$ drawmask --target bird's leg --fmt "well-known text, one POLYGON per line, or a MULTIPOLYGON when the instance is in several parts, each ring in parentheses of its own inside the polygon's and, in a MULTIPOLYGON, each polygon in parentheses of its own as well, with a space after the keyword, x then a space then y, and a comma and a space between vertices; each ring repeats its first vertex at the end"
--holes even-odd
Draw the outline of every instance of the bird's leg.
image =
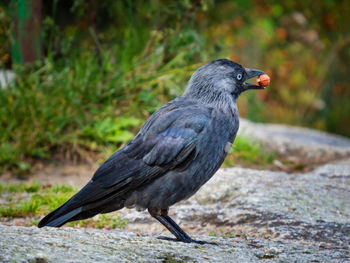
POLYGON ((157 211, 149 209, 149 213, 168 229, 176 238, 176 239, 185 243, 190 243, 194 241, 176 224, 167 214, 167 209, 162 209, 160 214, 158 209, 158 211, 157 211))
POLYGON ((180 232, 171 224, 161 215, 155 215, 157 216, 153 216, 162 224, 175 236, 177 240, 186 243, 191 243, 193 240, 186 234, 184 235, 180 232))
POLYGON ((192 240, 193 241, 181 227, 168 215, 168 209, 163 209, 161 210, 161 214, 175 229, 188 239, 192 240))

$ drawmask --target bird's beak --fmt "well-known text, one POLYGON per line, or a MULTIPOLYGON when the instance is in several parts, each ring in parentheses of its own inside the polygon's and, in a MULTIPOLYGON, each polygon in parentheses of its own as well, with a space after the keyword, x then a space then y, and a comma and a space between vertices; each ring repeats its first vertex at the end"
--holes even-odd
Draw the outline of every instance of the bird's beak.
MULTIPOLYGON (((265 72, 259 70, 253 69, 245 68, 246 75, 245 76, 245 81, 254 77, 261 75, 266 74, 265 72)), ((263 89, 266 87, 244 82, 243 91, 245 91, 251 89, 263 89)))

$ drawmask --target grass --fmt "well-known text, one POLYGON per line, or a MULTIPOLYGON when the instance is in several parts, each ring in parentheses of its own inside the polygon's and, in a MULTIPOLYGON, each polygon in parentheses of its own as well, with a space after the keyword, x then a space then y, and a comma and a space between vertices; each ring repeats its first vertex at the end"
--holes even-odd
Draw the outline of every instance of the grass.
POLYGON ((31 172, 32 163, 40 159, 52 159, 55 155, 66 156, 71 159, 85 160, 84 152, 109 152, 106 148, 115 149, 132 138, 141 125, 160 105, 181 94, 195 66, 182 57, 189 51, 180 52, 170 64, 162 64, 155 54, 150 54, 146 61, 131 59, 129 67, 121 68, 114 61, 117 52, 110 51, 104 58, 103 67, 92 57, 83 52, 70 60, 66 65, 62 66, 58 62, 48 59, 45 63, 29 69, 23 68, 17 68, 17 78, 11 87, 0 90, 0 169, 11 170, 22 175, 31 172))
POLYGON ((0 217, 18 217, 35 216, 47 213, 56 208, 67 200, 78 191, 72 187, 63 185, 61 186, 43 186, 33 181, 31 184, 16 184, 0 185, 1 192, 0 193, 2 204, 0 208, 0 217))
POLYGON ((272 152, 267 152, 261 142, 249 137, 241 136, 237 136, 232 147, 230 152, 226 158, 224 162, 223 166, 228 167, 237 165, 237 164, 250 167, 257 167, 264 168, 269 165, 271 165, 276 157, 276 153, 272 152))
MULTIPOLYGON (((47 186, 34 182, 30 184, 8 184, 6 185, 0 184, 0 201, 1 205, 0 210, 0 220, 3 220, 13 218, 31 218, 31 225, 37 225, 39 221, 38 218, 48 213, 61 205, 77 192, 77 189, 73 187, 65 185, 47 186)), ((114 229, 115 228, 122 228, 126 226, 128 222, 120 218, 120 216, 112 213, 110 214, 102 214, 90 219, 82 220, 68 223, 67 226, 82 227, 90 227, 114 229)))
POLYGON ((0 185, 0 194, 3 194, 4 192, 13 193, 24 192, 29 193, 33 193, 38 192, 38 191, 41 187, 42 186, 38 183, 34 181, 30 184, 9 184, 5 186, 1 184, 0 185))

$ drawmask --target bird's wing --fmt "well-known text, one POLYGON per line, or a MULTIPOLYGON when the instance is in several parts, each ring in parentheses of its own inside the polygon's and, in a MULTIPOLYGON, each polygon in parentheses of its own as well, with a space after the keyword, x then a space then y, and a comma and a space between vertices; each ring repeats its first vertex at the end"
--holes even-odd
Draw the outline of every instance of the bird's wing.
MULTIPOLYGON (((153 178, 175 168, 179 168, 186 160, 195 150, 198 139, 201 133, 208 123, 211 111, 209 109, 191 105, 181 105, 167 104, 156 112, 145 124, 136 137, 123 148, 111 156, 96 172, 92 180, 107 188, 120 183, 126 180, 130 181, 134 180, 142 182, 153 178)), ((136 186, 134 181, 133 185, 136 186)))

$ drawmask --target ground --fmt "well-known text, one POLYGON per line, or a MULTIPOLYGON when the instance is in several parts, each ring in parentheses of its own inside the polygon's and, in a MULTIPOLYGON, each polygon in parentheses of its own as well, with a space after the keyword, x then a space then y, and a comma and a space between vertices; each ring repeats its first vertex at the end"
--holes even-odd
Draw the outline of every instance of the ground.
MULTIPOLYGON (((258 137, 266 146, 292 159, 310 163, 312 169, 305 169, 301 172, 290 172, 263 170, 244 168, 223 168, 191 198, 175 205, 170 209, 170 214, 194 239, 209 242, 205 245, 183 244, 179 242, 157 239, 161 236, 172 237, 165 229, 145 212, 124 209, 118 212, 118 216, 129 223, 121 229, 101 229, 63 227, 58 229, 16 226, 23 225, 18 219, 3 221, 0 225, 0 261, 9 262, 16 261, 39 262, 96 262, 110 262, 115 260, 129 262, 257 262, 265 259, 277 262, 350 262, 350 163, 350 140, 314 131, 275 125, 266 125, 243 122, 243 131, 252 131, 252 138, 258 137)), ((98 165, 81 165, 79 166, 49 166, 36 175, 33 179, 52 184, 63 182, 80 187, 87 182, 98 165)), ((13 179, 2 176, 2 183, 13 179)))

